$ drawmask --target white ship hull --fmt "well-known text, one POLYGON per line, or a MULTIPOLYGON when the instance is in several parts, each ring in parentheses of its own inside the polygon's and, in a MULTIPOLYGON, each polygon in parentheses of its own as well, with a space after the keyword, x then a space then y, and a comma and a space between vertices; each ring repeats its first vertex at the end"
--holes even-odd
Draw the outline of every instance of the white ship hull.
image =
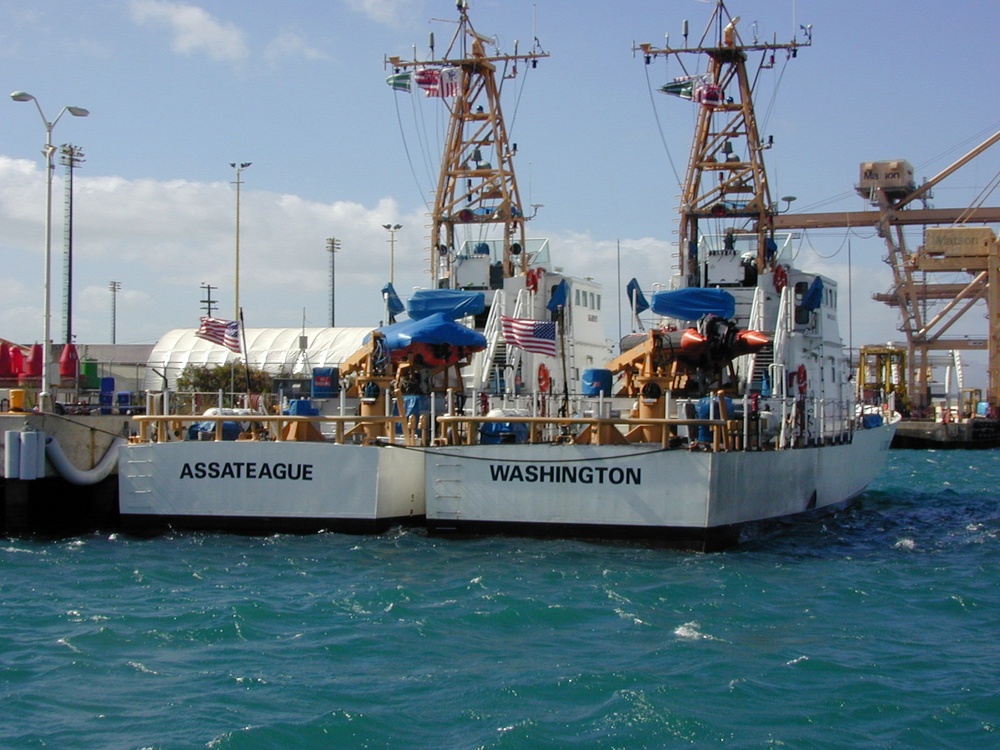
POLYGON ((424 517, 423 458, 419 452, 387 447, 287 441, 185 441, 179 442, 133 444, 122 447, 119 460, 119 506, 123 524, 132 528, 191 528, 268 532, 325 530, 355 532, 379 531, 396 524, 420 522, 424 517))
POLYGON ((709 452, 659 449, 655 446, 492 445, 456 446, 428 450, 426 465, 427 527, 435 533, 507 531, 517 533, 574 535, 599 538, 638 537, 675 541, 686 547, 709 548, 735 543, 741 527, 749 523, 789 517, 809 511, 841 505, 860 494, 884 466, 895 425, 856 431, 850 443, 784 450, 709 452))

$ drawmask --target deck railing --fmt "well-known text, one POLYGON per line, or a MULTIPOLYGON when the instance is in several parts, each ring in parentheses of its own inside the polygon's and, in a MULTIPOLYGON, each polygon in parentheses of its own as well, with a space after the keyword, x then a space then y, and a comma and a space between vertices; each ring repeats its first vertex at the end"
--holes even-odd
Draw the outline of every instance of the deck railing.
POLYGON ((192 439, 222 440, 233 436, 224 434, 224 423, 239 423, 239 440, 320 441, 341 444, 392 444, 411 447, 438 445, 470 445, 480 443, 566 443, 600 445, 632 443, 701 450, 779 450, 850 441, 853 430, 860 426, 849 404, 769 399, 773 411, 752 413, 748 408, 731 413, 717 405, 709 418, 669 416, 640 418, 610 408, 612 403, 594 404, 592 409, 581 409, 572 416, 533 413, 469 414, 455 413, 394 416, 337 415, 191 414, 137 415, 132 418, 136 428, 132 442, 162 442, 192 439), (197 423, 215 425, 212 429, 189 436, 190 425, 197 423))

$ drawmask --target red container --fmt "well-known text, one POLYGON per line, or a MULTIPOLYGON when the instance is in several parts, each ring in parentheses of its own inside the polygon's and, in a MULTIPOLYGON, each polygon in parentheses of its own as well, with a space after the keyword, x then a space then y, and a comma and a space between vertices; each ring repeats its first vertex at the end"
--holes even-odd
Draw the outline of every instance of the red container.
POLYGON ((41 377, 43 360, 44 356, 43 352, 43 348, 41 344, 36 343, 31 346, 29 354, 20 374, 28 377, 35 378, 41 377))
POLYGON ((10 378, 15 376, 16 374, 13 370, 13 366, 10 349, 7 343, 3 342, 0 342, 0 378, 10 378))
POLYGON ((75 379, 79 371, 79 363, 78 354, 75 345, 71 343, 67 343, 63 347, 59 360, 59 374, 61 379, 75 379))
POLYGON ((24 360, 23 353, 20 347, 14 346, 10 350, 12 376, 20 375, 24 368, 24 360))

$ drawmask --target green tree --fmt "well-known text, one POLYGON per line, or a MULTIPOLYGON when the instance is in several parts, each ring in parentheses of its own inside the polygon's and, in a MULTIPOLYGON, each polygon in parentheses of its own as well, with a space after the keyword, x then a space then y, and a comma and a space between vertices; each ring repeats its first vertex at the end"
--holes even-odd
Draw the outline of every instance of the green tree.
MULTIPOLYGON (((177 379, 177 391, 216 393, 221 390, 227 393, 231 391, 242 392, 247 388, 247 367, 244 363, 212 365, 187 365, 177 379)), ((250 367, 249 372, 250 393, 270 393, 272 389, 272 378, 266 371, 250 367)))

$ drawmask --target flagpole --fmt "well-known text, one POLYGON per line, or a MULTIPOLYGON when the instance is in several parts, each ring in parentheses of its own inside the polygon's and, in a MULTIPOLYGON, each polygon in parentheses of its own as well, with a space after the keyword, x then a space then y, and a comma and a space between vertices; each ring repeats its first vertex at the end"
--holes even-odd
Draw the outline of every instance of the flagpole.
POLYGON ((248 398, 251 394, 251 382, 249 370, 249 362, 243 313, 242 308, 239 308, 239 321, 240 333, 242 341, 243 355, 246 383, 246 391, 248 398))
POLYGON ((560 410, 560 416, 564 417, 568 416, 569 399, 568 392, 568 376, 566 354, 564 323, 564 319, 565 309, 563 305, 558 305, 557 319, 560 343, 561 355, 561 361, 564 379, 563 400, 563 404, 560 410))
POLYGON ((618 341, 621 342, 622 336, 622 326, 621 303, 620 297, 621 287, 621 269, 620 246, 620 239, 618 239, 616 247, 617 267, 617 277, 616 281, 617 287, 617 300, 618 322, 618 341))

